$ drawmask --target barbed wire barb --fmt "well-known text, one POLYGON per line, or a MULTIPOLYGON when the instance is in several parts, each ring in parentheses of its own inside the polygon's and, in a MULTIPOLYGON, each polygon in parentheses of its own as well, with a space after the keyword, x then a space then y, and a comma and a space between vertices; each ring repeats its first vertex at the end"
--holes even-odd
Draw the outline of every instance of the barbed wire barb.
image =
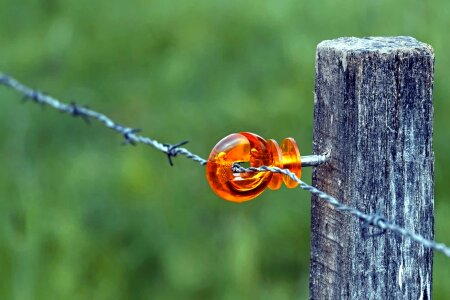
MULTIPOLYGON (((26 86, 15 79, 0 72, 0 83, 21 93, 25 99, 30 99, 39 104, 52 107, 59 111, 66 113, 74 117, 81 117, 86 120, 93 119, 97 120, 105 126, 121 134, 125 139, 125 143, 133 145, 140 143, 151 146, 164 153, 168 156, 169 162, 173 166, 172 158, 178 155, 182 155, 202 165, 206 165, 207 161, 199 156, 182 147, 187 141, 174 144, 161 143, 151 138, 137 134, 141 130, 118 124, 104 114, 97 112, 86 107, 78 106, 73 102, 69 104, 64 103, 52 97, 26 86)), ((329 195, 313 186, 308 185, 287 169, 266 166, 245 168, 237 163, 232 166, 233 172, 270 172, 283 174, 288 176, 293 180, 299 183, 300 188, 307 191, 330 204, 337 210, 351 214, 362 221, 366 224, 376 227, 384 231, 388 230, 398 235, 407 237, 426 247, 442 253, 450 258, 450 247, 426 238, 421 235, 401 227, 390 221, 380 214, 368 214, 347 205, 341 202, 333 196, 329 195)), ((319 156, 315 158, 326 162, 326 157, 319 156)), ((314 161, 310 161, 308 165, 314 166, 314 161)))

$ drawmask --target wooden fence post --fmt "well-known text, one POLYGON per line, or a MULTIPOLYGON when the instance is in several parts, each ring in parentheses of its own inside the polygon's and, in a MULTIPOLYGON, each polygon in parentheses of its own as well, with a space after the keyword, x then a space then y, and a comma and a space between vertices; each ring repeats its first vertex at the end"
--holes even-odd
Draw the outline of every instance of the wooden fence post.
MULTIPOLYGON (((432 239, 434 235, 434 156, 432 148, 432 131, 433 113, 432 96, 434 65, 433 48, 410 37, 391 37, 387 38, 342 38, 321 42, 317 48, 314 124, 314 153, 331 152, 329 163, 316 168, 313 173, 313 185, 348 204, 368 213, 379 213, 398 224, 432 239)), ((366 226, 353 217, 337 211, 316 197, 312 199, 310 286, 310 299, 430 299, 432 276, 432 251, 410 240, 366 226)))

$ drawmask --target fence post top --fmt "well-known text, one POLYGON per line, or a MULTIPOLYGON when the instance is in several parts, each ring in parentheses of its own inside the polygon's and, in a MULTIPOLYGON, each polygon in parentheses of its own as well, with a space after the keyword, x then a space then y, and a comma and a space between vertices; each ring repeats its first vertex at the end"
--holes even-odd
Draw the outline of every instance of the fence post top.
POLYGON ((375 52, 388 54, 394 52, 421 51, 428 52, 429 55, 434 55, 433 49, 430 45, 423 43, 412 37, 404 36, 397 36, 395 37, 365 37, 361 38, 355 37, 342 37, 330 40, 325 40, 318 44, 317 49, 333 49, 340 52, 375 52))

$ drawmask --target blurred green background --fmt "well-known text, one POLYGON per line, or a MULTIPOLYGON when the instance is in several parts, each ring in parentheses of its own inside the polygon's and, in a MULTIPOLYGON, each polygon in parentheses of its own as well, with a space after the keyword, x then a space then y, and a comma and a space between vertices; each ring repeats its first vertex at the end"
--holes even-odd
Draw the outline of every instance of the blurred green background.
MULTIPOLYGON (((90 106, 109 115, 120 123, 144 129, 144 134, 168 143, 190 140, 189 149, 205 158, 216 142, 231 132, 250 131, 279 140, 290 135, 297 140, 303 154, 311 153, 315 47, 322 40, 345 36, 369 36, 410 35, 433 46, 436 54, 434 147, 436 156, 436 239, 449 244, 450 149, 448 124, 450 89, 448 82, 450 66, 450 0, 417 1, 343 1, 339 0, 315 1, 282 0, 262 1, 166 1, 162 0, 34 1, 0 0, 0 70, 60 99, 90 106)), ((222 201, 212 193, 206 181, 204 168, 184 158, 175 158, 175 167, 170 167, 164 154, 143 145, 122 147, 120 136, 96 123, 88 126, 81 121, 29 103, 22 105, 18 94, 0 86, 0 299, 305 299, 308 295, 310 202, 309 193, 282 188, 279 192, 267 192, 256 200, 240 205, 222 201)), ((433 286, 435 299, 445 299, 450 293, 450 259, 436 253, 433 286)), ((310 171, 305 171, 304 179, 310 183, 310 171)))

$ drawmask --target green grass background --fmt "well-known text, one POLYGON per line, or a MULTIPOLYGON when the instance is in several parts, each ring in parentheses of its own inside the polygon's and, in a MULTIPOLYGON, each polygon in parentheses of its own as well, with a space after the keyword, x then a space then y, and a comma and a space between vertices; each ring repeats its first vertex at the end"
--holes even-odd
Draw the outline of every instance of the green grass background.
MULTIPOLYGON (((290 135, 297 140, 303 154, 311 153, 315 47, 322 40, 345 36, 375 36, 410 35, 433 46, 436 54, 434 147, 436 156, 436 239, 450 244, 450 184, 450 133, 448 122, 450 110, 450 55, 450 0, 417 1, 355 0, 300 1, 296 0, 248 1, 81 0, 65 1, 60 0, 32 1, 0 0, 0 70, 13 75, 28 84, 65 101, 75 100, 105 113, 121 123, 144 129, 144 134, 169 143, 190 139, 189 149, 205 158, 217 141, 231 132, 250 131, 279 140, 290 135)), ((277 299, 308 298, 310 199, 309 193, 284 188, 276 192, 267 192, 254 201, 237 205, 220 200, 211 191, 206 181, 204 168, 183 158, 176 158, 174 167, 169 166, 163 154, 147 146, 121 147, 121 137, 98 124, 86 125, 81 121, 32 104, 20 104, 20 96, 0 87, 0 299, 277 299)), ((450 293, 450 259, 436 253, 433 286, 435 299, 445 299, 450 293)), ((310 171, 305 171, 304 179, 310 181, 310 171)))

